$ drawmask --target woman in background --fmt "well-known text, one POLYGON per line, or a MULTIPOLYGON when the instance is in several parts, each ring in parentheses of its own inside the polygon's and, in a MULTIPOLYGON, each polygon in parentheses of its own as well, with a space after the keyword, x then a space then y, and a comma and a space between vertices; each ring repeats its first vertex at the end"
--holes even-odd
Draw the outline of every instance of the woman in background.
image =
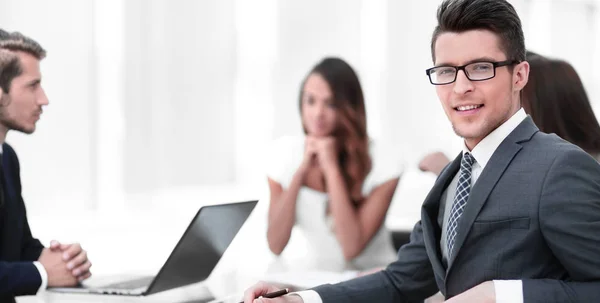
POLYGON ((385 218, 401 174, 401 166, 379 146, 370 141, 367 134, 365 106, 363 92, 356 73, 345 61, 337 58, 326 58, 316 65, 305 79, 301 87, 299 103, 302 124, 305 137, 284 137, 273 147, 268 179, 270 194, 267 235, 270 251, 279 256, 290 240, 293 226, 297 226, 306 238, 309 246, 304 269, 334 270, 338 271, 351 269, 360 270, 386 265, 396 258, 389 232, 384 227, 385 218))
MULTIPOLYGON (((575 144, 588 153, 598 161, 600 161, 600 126, 591 106, 587 95, 581 80, 574 68, 568 62, 552 59, 527 51, 527 60, 530 65, 529 81, 522 91, 521 103, 526 113, 531 116, 534 122, 541 131, 547 133, 554 133, 565 140, 575 144)), ((437 176, 450 161, 442 152, 435 152, 424 157, 419 164, 420 170, 434 172, 437 176)))
POLYGON ((600 126, 591 106, 581 79, 573 67, 568 63, 562 60, 549 59, 529 51, 527 57, 531 67, 529 81, 523 90, 522 101, 523 108, 532 118, 541 131, 548 133, 554 133, 566 140, 576 145, 600 161, 600 126))

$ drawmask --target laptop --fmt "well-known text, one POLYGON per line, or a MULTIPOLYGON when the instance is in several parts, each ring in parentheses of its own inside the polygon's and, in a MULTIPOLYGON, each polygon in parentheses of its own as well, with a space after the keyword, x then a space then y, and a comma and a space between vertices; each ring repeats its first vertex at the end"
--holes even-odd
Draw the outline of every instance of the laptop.
POLYGON ((76 287, 60 288, 49 288, 48 290, 58 292, 116 295, 141 296, 149 295, 175 288, 203 281, 208 277, 256 205, 258 201, 248 201, 244 202, 213 205, 201 207, 157 275, 146 277, 99 286, 90 286, 80 285, 76 287))

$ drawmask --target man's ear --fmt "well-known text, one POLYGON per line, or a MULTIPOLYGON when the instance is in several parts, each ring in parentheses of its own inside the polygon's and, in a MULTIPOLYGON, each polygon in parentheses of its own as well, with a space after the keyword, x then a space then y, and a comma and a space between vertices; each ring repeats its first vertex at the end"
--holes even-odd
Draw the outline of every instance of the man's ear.
POLYGON ((525 87, 528 82, 530 67, 529 63, 527 61, 523 61, 515 66, 514 69, 513 76, 513 80, 514 90, 516 91, 520 91, 525 87))
POLYGON ((0 101, 2 98, 4 93, 2 88, 0 88, 0 101))

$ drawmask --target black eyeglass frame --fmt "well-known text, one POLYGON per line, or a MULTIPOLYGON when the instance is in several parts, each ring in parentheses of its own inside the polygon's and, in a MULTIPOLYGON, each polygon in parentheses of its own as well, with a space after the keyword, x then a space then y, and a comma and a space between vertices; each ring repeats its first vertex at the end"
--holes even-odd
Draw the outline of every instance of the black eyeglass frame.
POLYGON ((459 71, 462 70, 467 78, 471 81, 485 81, 494 78, 496 74, 496 68, 504 66, 507 66, 522 63, 517 60, 505 60, 507 61, 492 62, 488 61, 484 61, 472 62, 468 64, 460 66, 443 65, 430 68, 425 71, 429 79, 431 84, 436 85, 445 85, 453 83, 456 81, 459 71), (488 63, 492 64, 493 68, 493 75, 490 77, 482 79, 471 79, 468 73, 465 69, 467 66, 478 63, 488 63), (435 69, 441 68, 444 67, 449 68, 453 68, 456 70, 455 75, 453 80, 448 82, 442 83, 434 83, 431 78, 431 71, 435 69))

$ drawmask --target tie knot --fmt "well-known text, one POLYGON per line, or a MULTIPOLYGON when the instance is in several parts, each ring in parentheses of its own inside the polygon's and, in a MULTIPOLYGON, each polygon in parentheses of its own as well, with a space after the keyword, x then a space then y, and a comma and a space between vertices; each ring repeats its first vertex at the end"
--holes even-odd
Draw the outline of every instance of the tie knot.
POLYGON ((461 169, 465 169, 469 171, 470 173, 473 164, 476 162, 473 156, 469 153, 464 153, 464 154, 461 161, 461 169))

